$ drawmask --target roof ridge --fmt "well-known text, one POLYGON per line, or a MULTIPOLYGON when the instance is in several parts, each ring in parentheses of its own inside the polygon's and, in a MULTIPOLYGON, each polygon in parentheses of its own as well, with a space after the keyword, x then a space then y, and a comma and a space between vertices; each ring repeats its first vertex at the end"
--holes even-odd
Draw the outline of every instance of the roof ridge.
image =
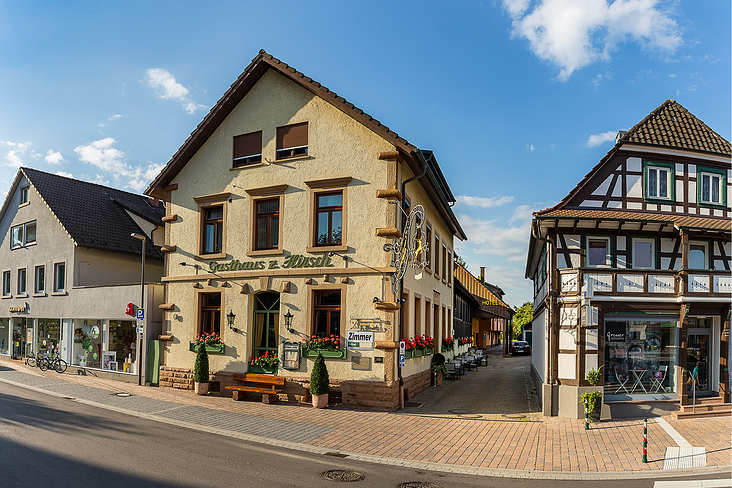
POLYGON ((30 167, 24 166, 19 169, 28 170, 32 172, 38 172, 56 178, 62 178, 83 184, 90 185, 105 189, 126 194, 131 196, 135 198, 145 199, 154 198, 149 196, 142 193, 138 194, 117 188, 112 187, 93 182, 88 181, 66 176, 56 174, 30 167))

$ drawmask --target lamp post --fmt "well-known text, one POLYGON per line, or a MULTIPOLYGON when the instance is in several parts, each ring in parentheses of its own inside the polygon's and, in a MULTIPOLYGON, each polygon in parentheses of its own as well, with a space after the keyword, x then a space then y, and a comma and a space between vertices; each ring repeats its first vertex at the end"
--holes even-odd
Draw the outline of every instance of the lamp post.
MULTIPOLYGON (((145 266, 146 240, 146 236, 142 234, 132 233, 131 237, 141 240, 142 244, 141 273, 141 293, 140 308, 145 309, 144 302, 144 288, 145 266)), ((136 349, 136 367, 138 375, 138 385, 142 385, 142 342, 141 338, 142 332, 136 333, 136 341, 137 345, 136 349)))

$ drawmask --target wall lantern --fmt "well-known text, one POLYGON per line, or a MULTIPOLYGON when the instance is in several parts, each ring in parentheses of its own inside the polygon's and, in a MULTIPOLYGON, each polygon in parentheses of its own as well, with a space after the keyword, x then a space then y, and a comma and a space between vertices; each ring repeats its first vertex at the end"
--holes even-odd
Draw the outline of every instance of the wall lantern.
POLYGON ((289 308, 287 312, 284 316, 285 324, 285 328, 289 331, 287 332, 293 333, 295 332, 293 328, 292 327, 292 322, 293 316, 290 311, 289 308))
POLYGON ((238 333, 239 331, 240 330, 234 327, 235 315, 231 309, 230 312, 226 315, 229 328, 233 331, 238 333))

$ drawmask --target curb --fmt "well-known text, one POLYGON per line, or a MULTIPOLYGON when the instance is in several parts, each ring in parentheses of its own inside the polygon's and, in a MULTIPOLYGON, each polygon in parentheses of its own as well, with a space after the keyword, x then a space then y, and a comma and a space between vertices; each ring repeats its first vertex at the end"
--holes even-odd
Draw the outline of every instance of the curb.
MULTIPOLYGON (((518 470, 472 467, 450 464, 436 463, 370 455, 352 452, 336 451, 351 460, 432 471, 488 477, 524 479, 579 480, 613 480, 659 478, 671 478, 712 474, 728 474, 732 468, 732 465, 664 470, 575 472, 559 471, 518 470)), ((183 421, 146 414, 78 398, 65 394, 0 378, 0 382, 22 388, 60 398, 68 399, 82 404, 152 421, 228 437, 259 444, 269 447, 278 447, 308 453, 325 455, 334 451, 325 448, 264 437, 208 427, 183 421)))

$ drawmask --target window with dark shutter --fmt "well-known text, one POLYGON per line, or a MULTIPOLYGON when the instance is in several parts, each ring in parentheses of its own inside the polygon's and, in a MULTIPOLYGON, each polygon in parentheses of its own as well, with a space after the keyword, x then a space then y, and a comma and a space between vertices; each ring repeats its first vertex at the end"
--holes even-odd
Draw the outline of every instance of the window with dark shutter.
POLYGON ((234 137, 233 146, 233 168, 259 163, 262 161, 262 131, 236 136, 234 137))
POLYGON ((283 159, 308 154, 308 122, 290 125, 277 128, 276 145, 276 159, 283 159))

